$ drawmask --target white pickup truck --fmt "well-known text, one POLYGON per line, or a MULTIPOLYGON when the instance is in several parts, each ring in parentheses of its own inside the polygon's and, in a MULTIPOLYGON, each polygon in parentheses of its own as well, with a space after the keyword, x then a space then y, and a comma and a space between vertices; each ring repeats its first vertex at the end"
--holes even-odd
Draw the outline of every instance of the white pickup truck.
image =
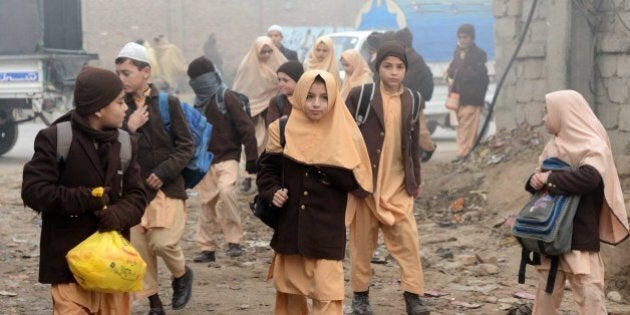
POLYGON ((74 79, 81 67, 89 60, 99 58, 94 54, 89 54, 79 51, 50 51, 38 54, 12 55, 0 55, 0 155, 7 153, 16 143, 18 136, 18 124, 38 118, 42 119, 45 123, 49 123, 43 113, 55 109, 68 109, 72 107, 74 79), (28 113, 25 117, 18 119, 17 111, 23 111, 28 113))

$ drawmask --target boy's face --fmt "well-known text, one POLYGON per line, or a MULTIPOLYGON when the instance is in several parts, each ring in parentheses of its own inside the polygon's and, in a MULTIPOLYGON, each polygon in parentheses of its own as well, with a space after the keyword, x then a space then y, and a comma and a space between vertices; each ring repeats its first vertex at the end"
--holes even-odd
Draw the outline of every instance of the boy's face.
POLYGON ((285 73, 283 72, 279 72, 277 73, 278 79, 278 89, 279 93, 280 93, 287 96, 291 96, 293 93, 295 89, 296 83, 292 78, 285 73))
POLYGON ((124 101, 124 96, 125 92, 121 90, 121 93, 108 105, 99 110, 95 114, 99 121, 102 129, 110 129, 121 128, 125 117, 125 114, 128 108, 127 104, 124 101))
POLYGON ((384 58, 379 67, 379 76, 384 85, 390 88, 396 89, 396 88, 400 87, 405 76, 406 69, 405 65, 402 60, 396 57, 392 56, 388 56, 384 58))
POLYGON ((461 48, 466 49, 472 45, 473 41, 472 37, 469 35, 464 33, 460 33, 456 36, 458 36, 458 44, 461 48))
POLYGON ((282 33, 281 33, 278 31, 272 30, 267 33, 268 37, 270 37, 270 38, 277 47, 280 47, 282 43, 283 37, 282 33))
POLYGON ((123 88, 126 93, 135 93, 144 90, 151 74, 150 67, 146 67, 140 70, 129 58, 122 63, 116 65, 116 72, 123 83, 123 88))

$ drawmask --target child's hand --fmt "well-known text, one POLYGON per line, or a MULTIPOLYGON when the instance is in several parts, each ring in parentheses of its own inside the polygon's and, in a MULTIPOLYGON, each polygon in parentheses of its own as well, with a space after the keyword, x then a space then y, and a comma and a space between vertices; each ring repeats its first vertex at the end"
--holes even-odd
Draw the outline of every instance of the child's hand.
POLYGON ((532 176, 530 180, 530 184, 534 189, 538 190, 542 189, 545 184, 547 183, 548 179, 549 176, 551 172, 549 171, 545 171, 547 172, 537 172, 532 176))
POLYGON ((272 204, 277 207, 280 208, 285 204, 288 199, 288 191, 285 187, 281 189, 277 190, 273 197, 272 204))

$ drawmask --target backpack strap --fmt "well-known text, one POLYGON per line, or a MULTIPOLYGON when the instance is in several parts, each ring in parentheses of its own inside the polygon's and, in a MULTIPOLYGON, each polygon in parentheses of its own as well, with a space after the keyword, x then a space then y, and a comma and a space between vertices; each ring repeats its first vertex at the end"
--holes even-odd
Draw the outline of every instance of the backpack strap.
POLYGON ((356 111, 355 116, 355 120, 360 127, 368 119, 371 102, 374 96, 374 83, 369 84, 365 84, 361 86, 361 91, 359 97, 359 102, 356 111))
POLYGON ((412 91, 411 89, 407 88, 408 91, 411 95, 413 100, 412 113, 412 122, 416 122, 418 120, 421 107, 422 103, 422 98, 421 94, 417 91, 412 91))
POLYGON ((130 163, 132 154, 131 149, 131 142, 129 133, 121 129, 118 129, 118 140, 121 145, 120 156, 121 166, 123 173, 127 170, 130 163))
MULTIPOLYGON (((72 126, 70 121, 64 121, 56 124, 57 130, 57 158, 58 162, 66 162, 73 136, 72 126)), ((120 154, 121 166, 123 172, 126 172, 130 163, 132 154, 131 149, 131 142, 129 133, 121 129, 118 129, 118 140, 121 144, 120 154)))
POLYGON ((283 117, 279 118, 279 125, 280 139, 280 143, 283 148, 284 148, 286 143, 285 134, 285 130, 288 118, 287 116, 281 116, 283 117))
POLYGON ((160 92, 159 94, 158 101, 159 111, 161 116, 164 123, 165 128, 168 128, 170 125, 170 115, 168 103, 168 93, 164 92, 160 92))
POLYGON ((222 115, 226 115, 228 113, 226 104, 225 103, 225 93, 227 89, 226 87, 222 86, 221 86, 215 94, 216 99, 217 107, 219 111, 222 115))
POLYGON ((278 94, 276 97, 276 105, 279 113, 279 117, 282 117, 285 105, 285 100, 283 96, 283 94, 278 94))
POLYGON ((64 161, 65 162, 67 158, 72 140, 72 129, 70 121, 64 121, 56 124, 57 132, 57 158, 58 162, 64 161))
POLYGON ((550 259, 550 268, 545 289, 545 293, 546 292, 550 294, 553 292, 557 273, 558 272, 559 260, 559 256, 548 256, 550 259))

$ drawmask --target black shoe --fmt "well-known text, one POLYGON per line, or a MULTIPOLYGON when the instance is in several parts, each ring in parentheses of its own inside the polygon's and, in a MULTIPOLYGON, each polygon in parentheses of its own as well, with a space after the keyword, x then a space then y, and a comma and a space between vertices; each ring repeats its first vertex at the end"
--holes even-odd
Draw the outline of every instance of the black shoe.
POLYGON ((228 249, 226 252, 226 254, 230 257, 239 257, 243 255, 243 250, 239 244, 232 243, 228 243, 229 248, 228 249))
POLYGON ((186 266, 184 275, 178 278, 175 278, 172 282, 173 293, 172 300, 172 306, 174 310, 178 310, 183 308, 187 304, 190 299, 192 291, 193 277, 193 273, 191 269, 187 266, 186 266))
POLYGON ((214 262, 216 261, 215 256, 215 252, 213 251, 202 251, 193 258, 193 262, 201 263, 214 262))
POLYGON ((368 291, 363 292, 354 292, 352 302, 352 315, 373 315, 371 307, 369 303, 369 298, 368 291))
POLYGON ((411 293, 406 291, 403 293, 406 306, 406 311, 408 315, 430 315, 430 308, 422 304, 422 302, 418 294, 411 293))
POLYGON ((159 307, 161 308, 151 308, 148 314, 149 315, 166 315, 166 314, 163 308, 159 307))
POLYGON ((434 147, 432 151, 423 151, 421 155, 421 162, 428 162, 431 158, 433 154, 436 150, 437 146, 437 144, 434 144, 434 147))

